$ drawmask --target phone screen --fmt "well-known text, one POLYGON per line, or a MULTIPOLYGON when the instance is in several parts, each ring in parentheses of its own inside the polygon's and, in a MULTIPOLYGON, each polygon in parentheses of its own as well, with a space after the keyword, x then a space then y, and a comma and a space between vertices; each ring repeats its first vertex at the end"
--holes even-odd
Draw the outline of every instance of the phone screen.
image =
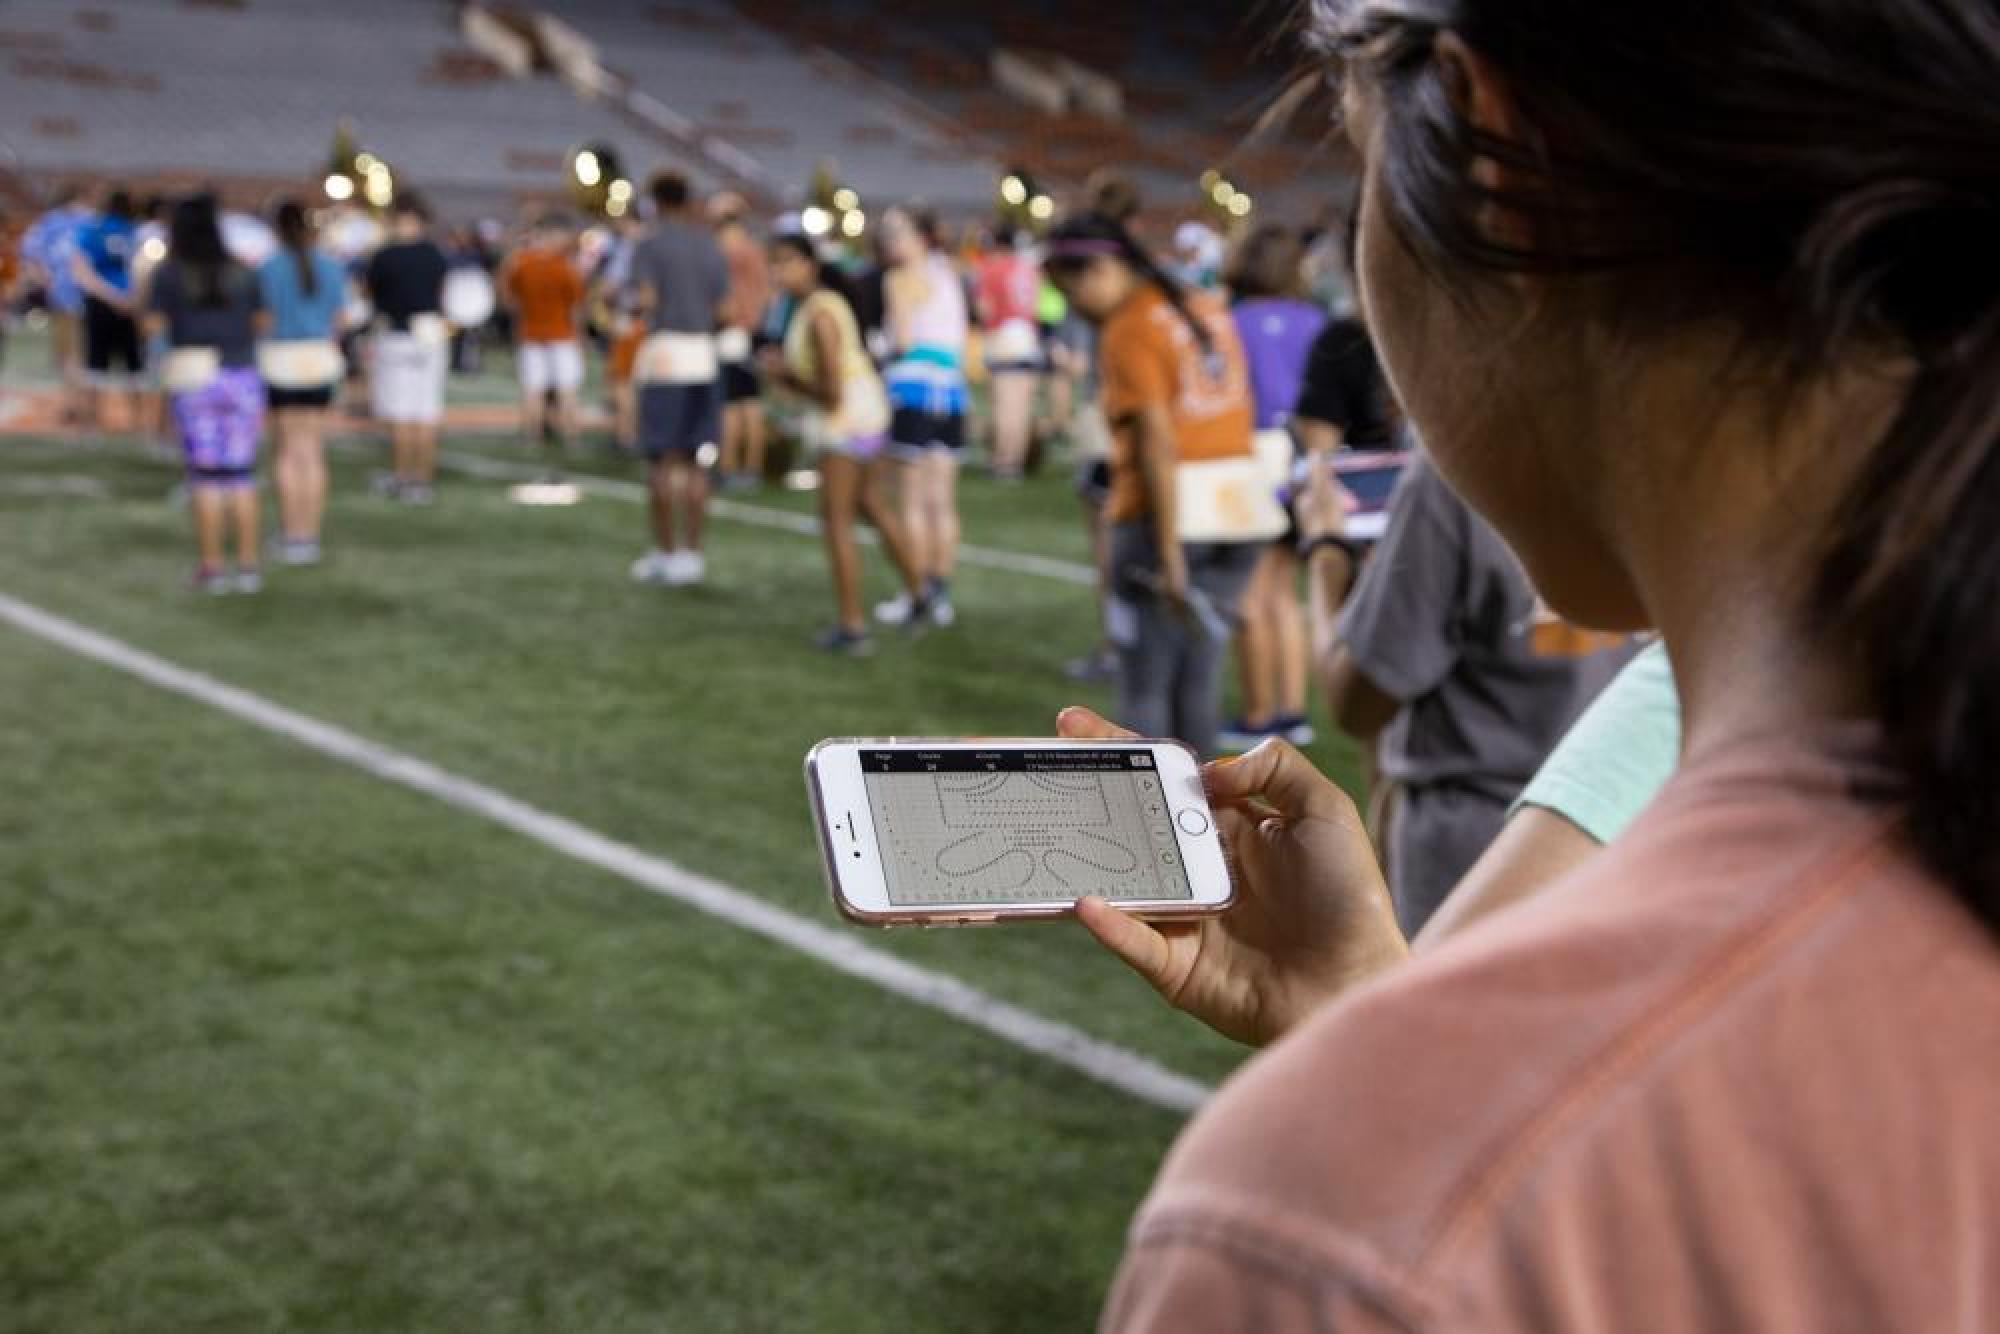
POLYGON ((1351 463, 1336 458, 1334 465, 1338 480, 1355 498, 1364 512, 1377 511, 1387 508, 1404 469, 1403 459, 1393 457, 1385 458, 1378 456, 1364 460, 1357 459, 1351 463))
POLYGON ((1172 813, 1151 753, 1135 749, 861 750, 862 774, 891 905, 916 908, 959 904, 1068 902, 1091 894, 1114 900, 1192 900, 1193 893, 1172 823, 1172 813))

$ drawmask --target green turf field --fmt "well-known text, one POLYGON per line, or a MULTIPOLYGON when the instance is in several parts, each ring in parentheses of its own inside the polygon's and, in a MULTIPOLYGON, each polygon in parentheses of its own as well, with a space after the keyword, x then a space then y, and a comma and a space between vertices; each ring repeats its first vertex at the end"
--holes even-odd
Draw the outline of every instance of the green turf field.
MULTIPOLYGON (((1178 1126, 1174 1115, 462 814, 0 625, 0 1034, 0 1330, 713 1329, 968 1330, 1087 1327, 1115 1264, 1124 1224, 1178 1126)), ((324 568, 271 574, 263 596, 215 600, 191 594, 188 517, 168 500, 177 467, 134 446, 0 437, 0 591, 467 776, 802 914, 830 922, 798 771, 802 752, 826 734, 1042 733, 1065 702, 1106 703, 1060 673, 1095 637, 1087 589, 969 568, 960 580, 961 627, 911 640, 886 636, 873 660, 826 660, 807 646, 831 605, 815 541, 734 522, 714 526, 709 587, 688 593, 632 586, 624 567, 645 545, 637 504, 596 496, 571 509, 522 509, 497 481, 448 476, 436 509, 401 510, 366 494, 375 445, 359 439, 339 456, 324 568)), ((1225 1077, 1241 1053, 1171 1013, 1071 927, 868 936, 870 942, 1207 1081, 1225 1077)), ((996 548, 1081 560, 1084 535, 1061 468, 1023 488, 967 482, 968 540, 996 548)), ((475 437, 450 448, 527 459, 511 440, 475 437)), ((489 402, 507 390, 491 376, 454 391, 489 402)), ((771 493, 757 504, 809 508, 811 498, 771 493)), ((1348 773, 1351 755, 1325 744, 1321 761, 1348 773)), ((878 557, 871 593, 892 591, 878 557)))

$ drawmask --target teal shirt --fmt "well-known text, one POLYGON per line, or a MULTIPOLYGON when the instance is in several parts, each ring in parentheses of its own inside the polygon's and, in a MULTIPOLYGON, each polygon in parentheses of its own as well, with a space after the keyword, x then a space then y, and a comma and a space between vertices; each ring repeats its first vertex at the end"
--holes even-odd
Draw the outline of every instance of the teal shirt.
POLYGON ((1656 641, 1634 659, 1578 720, 1523 792, 1515 808, 1533 805, 1562 815, 1600 844, 1611 843, 1639 816, 1672 775, 1678 763, 1681 738, 1679 702, 1665 644, 1656 641))
POLYGON ((271 339, 279 341, 330 339, 336 317, 346 302, 346 274, 337 261, 318 250, 309 255, 317 285, 309 296, 302 287, 296 256, 281 248, 264 262, 258 273, 265 308, 272 313, 271 339))

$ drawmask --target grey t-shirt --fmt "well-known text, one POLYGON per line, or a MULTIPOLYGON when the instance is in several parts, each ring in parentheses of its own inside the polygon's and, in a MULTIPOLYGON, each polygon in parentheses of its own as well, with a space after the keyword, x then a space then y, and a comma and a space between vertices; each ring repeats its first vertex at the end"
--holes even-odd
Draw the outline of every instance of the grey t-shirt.
POLYGON ((627 279, 632 287, 650 286, 656 294, 648 325, 652 332, 711 333, 717 329, 717 310, 729 291, 729 276, 726 262, 712 232, 703 227, 675 221, 664 221, 641 239, 633 250, 627 279))
POLYGON ((1470 510, 1418 454, 1392 500, 1387 530, 1360 578, 1340 622, 1341 639, 1362 674, 1404 705, 1381 739, 1382 776, 1411 788, 1450 783, 1504 803, 1513 801, 1581 712, 1632 655, 1633 648, 1578 657, 1538 651, 1535 630, 1539 601, 1517 560, 1494 530, 1470 510))
POLYGON ((253 272, 232 260, 225 262, 217 276, 214 292, 200 292, 194 275, 169 256, 152 274, 147 302, 148 310, 166 317, 170 343, 174 348, 209 347, 217 349, 222 367, 238 369, 255 365, 255 315, 263 306, 260 284, 253 272))

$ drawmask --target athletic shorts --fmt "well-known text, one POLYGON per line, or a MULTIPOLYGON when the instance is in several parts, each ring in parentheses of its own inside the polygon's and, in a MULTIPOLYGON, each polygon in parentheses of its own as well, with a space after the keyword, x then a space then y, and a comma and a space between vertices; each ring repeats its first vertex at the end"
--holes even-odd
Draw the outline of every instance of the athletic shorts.
POLYGON ((721 367, 722 384, 725 401, 730 405, 758 400, 761 396, 761 382, 753 363, 745 361, 723 363, 721 367))
POLYGON ((202 388, 172 395, 171 412, 180 438, 190 481, 197 485, 239 488, 253 485, 263 425, 265 398, 263 382, 255 368, 225 368, 202 388))
POLYGON ((911 408, 897 408, 893 414, 889 437, 891 453, 900 458, 910 460, 922 458, 933 452, 959 453, 965 446, 964 416, 960 414, 933 413, 911 408))
POLYGON ((611 343, 607 368, 607 377, 613 384, 622 384, 632 380, 636 360, 640 346, 647 335, 642 324, 614 337, 611 343))
POLYGON ((271 386, 267 389, 267 404, 272 410, 293 409, 321 409, 329 407, 333 401, 335 391, 332 385, 305 388, 291 388, 271 386))
POLYGON ((128 375, 137 375, 144 368, 137 323, 132 317, 109 304, 93 297, 87 299, 85 320, 86 366, 92 373, 102 375, 116 372, 128 375))
POLYGON ((371 370, 371 391, 373 416, 387 423, 429 425, 438 423, 442 419, 449 344, 421 339, 408 332, 384 331, 374 336, 374 358, 371 370))
POLYGON ((719 446, 722 430, 722 388, 719 381, 689 384, 642 384, 638 393, 639 446, 646 459, 657 461, 666 457, 693 458, 705 446, 719 446))
POLYGON ((584 359, 581 342, 571 340, 559 342, 522 342, 517 349, 517 370, 523 391, 529 395, 539 396, 551 390, 563 393, 573 392, 580 388, 584 379, 584 359))

